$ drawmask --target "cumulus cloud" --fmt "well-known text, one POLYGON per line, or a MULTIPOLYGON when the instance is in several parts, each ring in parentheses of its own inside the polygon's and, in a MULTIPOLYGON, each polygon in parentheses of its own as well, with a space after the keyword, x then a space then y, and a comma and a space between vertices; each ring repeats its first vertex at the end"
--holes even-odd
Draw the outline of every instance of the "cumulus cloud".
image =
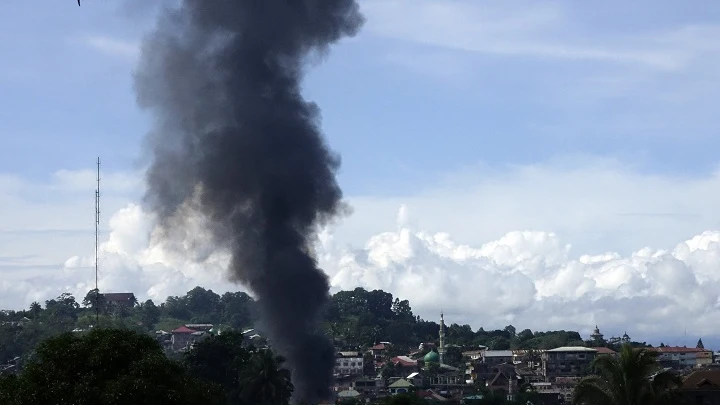
MULTIPOLYGON (((720 264, 720 231, 708 231, 719 219, 713 208, 720 198, 718 174, 692 179, 643 175, 615 162, 584 160, 585 165, 549 164, 512 168, 502 171, 473 170, 455 175, 436 187, 412 195, 386 199, 350 198, 356 212, 344 222, 322 231, 315 246, 319 262, 330 278, 334 290, 355 288, 382 289, 411 301, 416 314, 434 319, 442 307, 449 322, 469 323, 474 327, 502 327, 508 323, 535 329, 571 328, 586 334, 598 323, 609 334, 627 331, 636 337, 668 336, 686 328, 695 335, 714 336, 713 326, 720 321, 720 276, 715 270, 720 264)), ((243 289, 226 281, 223 273, 228 261, 226 252, 211 251, 204 242, 200 219, 187 222, 192 228, 171 243, 153 237, 154 219, 144 212, 132 196, 106 220, 107 233, 100 248, 100 288, 105 291, 133 291, 141 299, 164 300, 167 296, 181 294, 198 285, 220 292, 243 289)), ((94 284, 92 243, 67 247, 65 258, 54 267, 38 266, 52 238, 39 234, 29 256, 1 254, 0 307, 25 308, 32 300, 46 300, 68 290, 81 299, 94 284)), ((22 189, 15 179, 6 183, 22 189)))
POLYGON ((646 248, 625 256, 614 253, 590 256, 575 253, 553 233, 541 231, 513 231, 496 240, 473 246, 457 243, 446 233, 430 233, 401 227, 396 230, 373 236, 363 249, 349 249, 334 255, 324 263, 331 276, 333 286, 344 289, 360 286, 370 289, 380 288, 411 299, 414 307, 423 315, 432 316, 442 305, 451 320, 454 315, 456 321, 499 326, 511 319, 519 325, 540 328, 553 326, 588 331, 597 322, 617 331, 630 328, 643 334, 670 334, 676 331, 682 320, 693 319, 692 328, 696 334, 714 334, 714 326, 720 319, 718 299, 720 278, 715 271, 720 257, 720 232, 708 231, 678 244, 674 249, 666 251, 646 248))

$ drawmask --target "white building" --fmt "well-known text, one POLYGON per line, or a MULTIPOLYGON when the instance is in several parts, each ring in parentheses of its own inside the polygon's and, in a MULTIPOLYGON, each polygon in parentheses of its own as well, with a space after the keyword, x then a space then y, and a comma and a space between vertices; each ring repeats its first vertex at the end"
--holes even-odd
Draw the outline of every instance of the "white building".
POLYGON ((336 358, 336 363, 334 369, 334 375, 363 375, 363 355, 358 352, 338 352, 336 358))
POLYGON ((713 351, 700 348, 674 347, 666 346, 650 349, 658 352, 658 361, 663 365, 678 368, 687 368, 707 366, 713 362, 713 351))

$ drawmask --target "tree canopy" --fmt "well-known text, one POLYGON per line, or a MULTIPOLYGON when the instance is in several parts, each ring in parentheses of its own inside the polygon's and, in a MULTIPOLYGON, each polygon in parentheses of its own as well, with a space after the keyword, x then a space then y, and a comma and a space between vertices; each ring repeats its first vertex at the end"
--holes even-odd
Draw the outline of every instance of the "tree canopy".
POLYGON ((573 403, 579 405, 668 405, 680 403, 676 389, 680 387, 682 383, 681 379, 671 371, 662 369, 657 362, 657 352, 650 351, 644 348, 634 348, 628 344, 624 344, 618 357, 598 356, 594 361, 593 366, 595 375, 585 378, 576 386, 573 397, 573 403))
MULTIPOLYGON (((105 328, 121 328, 143 333, 150 333, 160 330, 170 331, 182 325, 192 323, 210 323, 223 330, 241 330, 254 327, 256 312, 255 303, 249 295, 243 292, 229 292, 222 294, 197 286, 184 295, 168 297, 165 302, 159 303, 149 300, 132 304, 119 310, 113 309, 102 298, 96 302, 95 290, 89 290, 80 305, 73 296, 67 293, 46 301, 44 306, 35 301, 26 311, 0 311, 0 365, 18 356, 25 361, 39 342, 49 337, 74 330, 82 332, 90 330, 96 325, 95 305, 100 309, 99 326, 105 328), (20 322, 24 317, 30 320, 20 322)), ((393 343, 393 353, 404 354, 418 349, 421 343, 438 344, 439 323, 432 320, 425 320, 414 314, 411 303, 382 290, 368 290, 358 288, 348 291, 341 291, 333 295, 325 312, 322 326, 326 334, 335 341, 337 347, 352 350, 369 347, 385 340, 393 343)), ((483 346, 493 350, 522 349, 549 349, 557 347, 596 344, 583 341, 579 333, 574 331, 534 331, 509 325, 494 330, 474 329, 469 325, 449 322, 446 326, 446 344, 450 347, 457 347, 460 352, 483 346)), ((455 349, 448 348, 447 361, 452 364, 461 361, 461 356, 456 356, 455 349)))
POLYGON ((30 360, 19 375, 0 377, 0 403, 11 405, 72 404, 76 405, 134 404, 172 404, 221 403, 223 396, 218 386, 191 377, 180 364, 167 358, 159 344, 149 336, 128 330, 112 329, 98 329, 83 335, 65 333, 42 342, 30 360))

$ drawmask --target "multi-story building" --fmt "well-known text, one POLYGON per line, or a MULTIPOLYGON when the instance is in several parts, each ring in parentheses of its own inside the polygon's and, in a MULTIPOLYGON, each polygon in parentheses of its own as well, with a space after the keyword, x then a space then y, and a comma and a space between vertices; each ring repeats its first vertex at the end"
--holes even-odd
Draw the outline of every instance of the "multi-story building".
POLYGON ((477 349, 463 352, 462 353, 463 356, 469 358, 469 360, 474 361, 482 359, 483 354, 486 349, 487 351, 487 346, 479 346, 477 349))
POLYGON ((673 347, 667 346, 663 346, 649 349, 659 353, 658 357, 658 361, 662 366, 680 369, 702 367, 712 364, 713 360, 713 351, 702 348, 673 347))
POLYGON ((380 392, 386 390, 385 380, 381 378, 360 378, 352 381, 352 389, 356 390, 362 394, 366 394, 371 396, 376 395, 380 392))
POLYGON ((334 369, 334 374, 339 375, 363 375, 363 355, 359 352, 352 351, 354 352, 338 352, 336 358, 336 363, 334 369))
POLYGON ((559 348, 548 350, 542 354, 542 373, 546 381, 553 381, 558 377, 578 377, 587 375, 590 371, 591 364, 597 354, 597 350, 585 347, 559 347, 559 348))
POLYGON ((491 366, 502 364, 504 363, 513 364, 514 356, 513 351, 509 350, 485 350, 482 354, 483 362, 491 366))

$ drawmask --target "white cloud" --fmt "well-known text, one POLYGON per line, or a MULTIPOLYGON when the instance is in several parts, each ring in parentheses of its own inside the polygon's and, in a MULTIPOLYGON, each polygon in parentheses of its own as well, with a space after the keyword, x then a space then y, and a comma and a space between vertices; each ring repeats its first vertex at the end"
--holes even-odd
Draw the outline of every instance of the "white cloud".
MULTIPOLYGON (((341 224, 323 231, 316 247, 321 266, 326 270, 335 288, 380 288, 410 300, 417 314, 432 319, 442 306, 450 322, 469 323, 476 327, 501 327, 510 322, 519 327, 578 329, 586 334, 597 323, 608 333, 628 332, 639 337, 667 336, 685 328, 697 335, 715 335, 714 325, 720 322, 720 276, 715 270, 720 264, 720 231, 706 231, 718 227, 720 217, 715 208, 720 202, 720 178, 717 174, 691 179, 641 174, 614 161, 586 159, 572 163, 550 163, 492 171, 475 168, 450 176, 436 187, 414 195, 383 199, 356 197, 350 200, 356 212, 341 224)), ((219 292, 240 289, 222 276, 229 257, 222 252, 193 252, 191 239, 179 248, 151 237, 152 219, 131 201, 129 197, 106 222, 110 232, 103 240, 100 258, 100 287, 107 291, 133 291, 142 299, 162 300, 169 295, 182 294, 198 284, 219 292)), ((25 307, 33 300, 45 300, 68 290, 81 298, 94 285, 92 233, 86 233, 84 242, 61 246, 66 255, 53 267, 47 256, 57 257, 53 237, 42 233, 33 234, 23 252, 39 257, 21 257, 1 245, 0 307, 25 307)), ((69 210, 65 226, 81 217, 82 204, 65 205, 69 210)), ((15 216, 42 211, 28 204, 11 206, 15 216)), ((201 240, 200 223, 188 234, 201 240)), ((22 199, 0 193, 2 201, 22 199)))
MULTIPOLYGON (((720 26, 705 24, 700 17, 660 18, 652 23, 643 23, 646 9, 639 7, 620 19, 614 14, 593 10, 593 5, 583 2, 538 2, 521 0, 502 2, 415 0, 367 0, 361 5, 368 18, 362 36, 378 39, 373 46, 385 56, 378 59, 405 71, 426 76, 458 91, 458 97, 470 97, 494 103, 511 101, 515 109, 531 105, 535 109, 566 112, 555 125, 548 121, 531 130, 543 136, 575 138, 580 134, 584 137, 684 137, 712 137, 716 114, 712 108, 719 86, 717 65, 720 60, 720 45, 708 39, 717 37, 720 26), (602 123, 594 118, 598 110, 606 113, 602 123)), ((624 3, 616 6, 625 9, 624 3)))
POLYGON ((377 35, 460 51, 505 56, 518 56, 573 60, 584 60, 644 66, 655 69, 672 71, 683 68, 701 51, 719 51, 718 45, 709 43, 705 38, 707 31, 717 31, 717 27, 683 27, 677 31, 654 33, 642 33, 631 36, 613 34, 598 36, 579 28, 574 17, 581 10, 573 10, 556 2, 511 2, 513 4, 466 1, 399 0, 371 0, 363 3, 363 10, 368 16, 367 30, 377 35))

